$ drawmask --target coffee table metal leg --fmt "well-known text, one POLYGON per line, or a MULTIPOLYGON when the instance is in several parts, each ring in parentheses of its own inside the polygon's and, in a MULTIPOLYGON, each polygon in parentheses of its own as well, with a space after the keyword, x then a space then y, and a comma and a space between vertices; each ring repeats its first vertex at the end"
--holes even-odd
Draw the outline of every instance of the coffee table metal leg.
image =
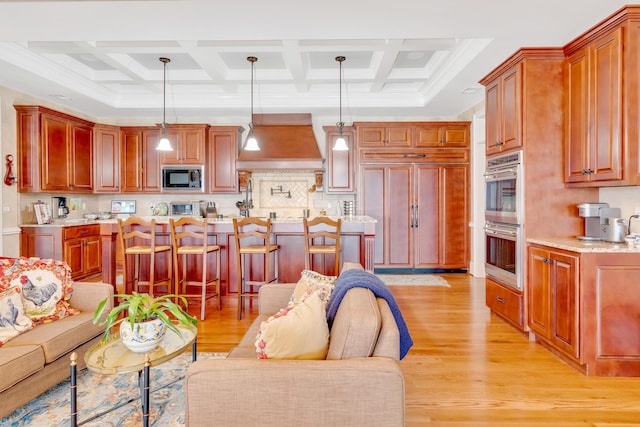
POLYGON ((70 390, 71 410, 70 419, 70 423, 71 427, 77 427, 77 380, 76 376, 77 370, 77 355, 74 351, 70 357, 70 383, 71 381, 70 390))
POLYGON ((143 397, 143 427, 149 427, 149 401, 150 397, 149 394, 150 384, 149 386, 150 378, 150 357, 148 353, 145 357, 145 362, 143 374, 143 386, 144 390, 143 397))

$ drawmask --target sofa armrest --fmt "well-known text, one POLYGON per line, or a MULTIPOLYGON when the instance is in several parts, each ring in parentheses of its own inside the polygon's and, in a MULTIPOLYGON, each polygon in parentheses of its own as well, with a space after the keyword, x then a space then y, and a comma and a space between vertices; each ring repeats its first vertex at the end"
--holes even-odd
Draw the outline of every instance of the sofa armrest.
POLYGON ((296 285, 295 283, 276 283, 263 285, 259 288, 259 315, 266 314, 270 315, 278 312, 281 308, 286 308, 296 285))
POLYGON ((106 298, 109 298, 106 309, 109 310, 113 305, 113 286, 109 284, 94 282, 73 282, 73 292, 70 301, 71 306, 83 312, 95 312, 96 309, 99 303, 106 298))
POLYGON ((399 364, 393 359, 381 357, 342 360, 269 360, 247 359, 212 359, 196 362, 188 369, 185 380, 186 400, 186 426, 209 426, 214 419, 217 425, 236 426, 258 425, 262 427, 295 425, 314 426, 335 426, 368 427, 373 425, 388 426, 404 426, 404 379, 399 364))

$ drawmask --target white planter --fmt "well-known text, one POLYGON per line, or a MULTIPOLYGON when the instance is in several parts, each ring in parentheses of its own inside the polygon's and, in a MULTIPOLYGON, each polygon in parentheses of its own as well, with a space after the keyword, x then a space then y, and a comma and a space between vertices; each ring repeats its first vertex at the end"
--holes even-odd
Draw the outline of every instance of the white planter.
POLYGON ((148 352, 156 348, 165 336, 166 326, 163 322, 158 319, 148 321, 134 324, 134 329, 132 332, 130 323, 126 320, 121 323, 120 328, 120 336, 125 346, 130 350, 137 353, 143 353, 148 352))

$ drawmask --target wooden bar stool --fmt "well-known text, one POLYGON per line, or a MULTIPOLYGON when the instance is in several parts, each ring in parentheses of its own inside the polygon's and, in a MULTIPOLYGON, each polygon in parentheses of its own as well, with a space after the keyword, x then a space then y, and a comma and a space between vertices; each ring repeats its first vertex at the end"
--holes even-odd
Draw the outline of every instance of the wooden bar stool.
POLYGON ((206 300, 217 296, 217 309, 221 310, 220 271, 220 246, 208 244, 209 236, 207 222, 193 217, 183 217, 176 221, 170 217, 170 224, 172 240, 174 278, 175 294, 188 298, 200 298, 201 304, 201 320, 205 320, 205 312, 206 300), (208 255, 215 252, 216 266, 214 277, 208 278, 208 255), (188 270, 197 270, 197 263, 201 263, 199 280, 188 280, 188 270), (200 293, 188 293, 188 287, 200 287, 200 293), (207 292, 214 287, 216 292, 207 292), (194 262, 187 265, 188 259, 194 262), (182 275, 179 274, 182 267, 182 275))
MULTIPOLYGON (((333 275, 339 275, 342 248, 341 247, 341 219, 333 220, 328 217, 321 216, 311 219, 303 218, 304 233, 305 241, 305 267, 307 270, 312 269, 313 255, 328 255, 335 254, 335 263, 333 275)), ((322 274, 328 274, 325 268, 322 274)))
POLYGON ((233 223, 236 246, 236 256, 238 272, 238 320, 242 317, 244 298, 250 298, 258 295, 258 290, 253 287, 258 286, 268 283, 277 282, 278 278, 278 258, 277 254, 278 246, 271 243, 271 224, 270 219, 263 220, 255 217, 249 217, 238 220, 233 218, 233 223), (263 255, 263 281, 250 280, 245 277, 246 261, 246 255, 263 255), (271 267, 271 253, 274 253, 274 278, 270 277, 271 267))
POLYGON ((124 293, 128 293, 129 289, 140 293, 142 286, 147 286, 149 295, 155 295, 155 287, 166 286, 168 294, 172 288, 171 283, 172 261, 170 245, 156 245, 156 224, 154 219, 147 221, 138 217, 131 217, 126 220, 118 219, 118 223, 119 231, 118 238, 123 258, 123 279, 124 293), (156 256, 162 253, 167 253, 167 267, 168 277, 156 282, 155 278, 156 256), (149 264, 148 281, 141 280, 141 256, 147 255, 149 259, 149 264), (128 260, 131 255, 134 259, 132 277, 129 276, 130 272, 130 268, 128 260))

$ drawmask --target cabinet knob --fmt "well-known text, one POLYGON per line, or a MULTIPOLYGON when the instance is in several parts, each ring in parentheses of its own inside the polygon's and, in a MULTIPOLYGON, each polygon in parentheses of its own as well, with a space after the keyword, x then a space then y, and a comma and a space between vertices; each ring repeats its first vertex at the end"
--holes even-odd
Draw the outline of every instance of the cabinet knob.
POLYGON ((506 303, 506 300, 503 298, 499 296, 498 297, 497 295, 496 300, 499 302, 503 304, 506 303))

